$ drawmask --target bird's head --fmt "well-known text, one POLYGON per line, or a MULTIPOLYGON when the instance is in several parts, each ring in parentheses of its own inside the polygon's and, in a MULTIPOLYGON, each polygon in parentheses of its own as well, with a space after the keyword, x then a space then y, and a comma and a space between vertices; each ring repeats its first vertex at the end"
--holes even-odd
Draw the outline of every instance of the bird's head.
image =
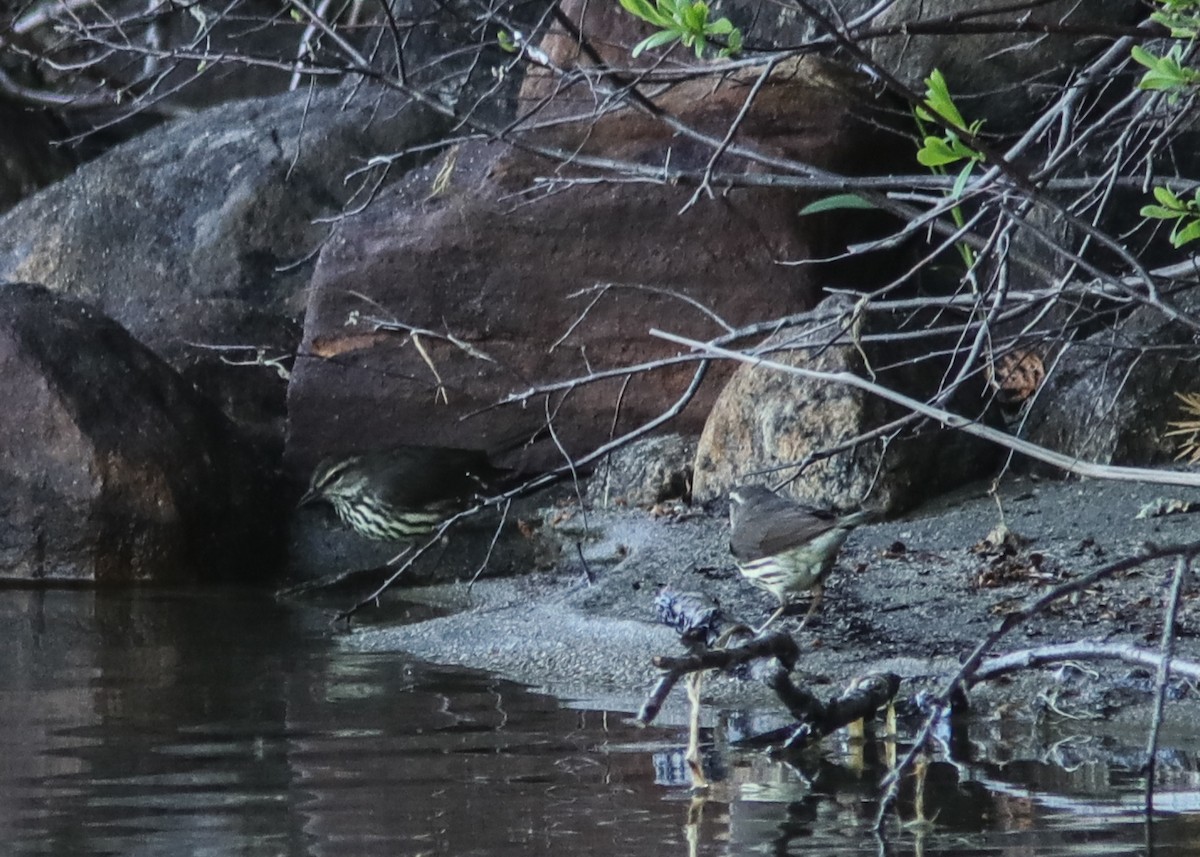
POLYGON ((335 498, 349 498, 360 494, 369 475, 360 465, 361 456, 352 456, 348 458, 325 459, 315 468, 306 491, 299 501, 298 506, 324 501, 333 502, 335 498))
POLYGON ((743 485, 732 488, 729 493, 730 509, 730 520, 731 526, 736 527, 746 509, 765 499, 778 499, 777 495, 764 486, 760 485, 743 485))

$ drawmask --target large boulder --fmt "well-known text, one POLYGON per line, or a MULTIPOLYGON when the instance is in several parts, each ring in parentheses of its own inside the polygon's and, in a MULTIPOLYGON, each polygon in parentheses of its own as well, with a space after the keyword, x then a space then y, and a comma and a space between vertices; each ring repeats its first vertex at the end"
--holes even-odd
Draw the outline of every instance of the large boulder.
MULTIPOLYGON (((800 310, 813 304, 829 270, 781 265, 841 249, 848 233, 829 234, 830 221, 797 216, 806 197, 778 187, 720 189, 711 197, 676 185, 601 181, 586 169, 484 144, 470 144, 407 176, 360 216, 343 222, 322 253, 312 289, 303 345, 289 389, 289 454, 298 471, 306 470, 324 454, 415 442, 493 448, 553 417, 557 443, 546 443, 525 462, 528 467, 561 463, 661 414, 684 394, 696 370, 695 361, 674 361, 677 349, 647 335, 654 326, 705 339, 735 326, 800 310), (657 361, 654 371, 633 369, 657 361)), ((831 168, 881 164, 870 123, 863 116, 861 95, 821 62, 784 64, 762 88, 740 133, 760 150, 831 168)), ((710 155, 651 117, 627 110, 539 138, 563 151, 650 164, 705 165, 710 155)), ((659 105, 704 129, 724 128, 740 108, 762 69, 749 69, 720 79, 690 81, 663 94, 659 105)), ((684 433, 697 433, 729 367, 717 366, 672 427, 684 433)), ((730 156, 721 169, 754 169, 730 156)))
POLYGON ((268 357, 290 356, 298 343, 304 295, 316 249, 330 228, 317 219, 338 213, 358 185, 345 182, 346 173, 368 157, 432 137, 439 125, 428 111, 365 90, 353 98, 340 89, 228 104, 164 126, 115 149, 16 206, 0 220, 0 279, 39 281, 60 294, 85 300, 122 324, 218 401, 230 415, 260 437, 282 437, 285 381, 273 367, 229 366, 222 358, 244 361, 255 357, 255 350, 216 351, 213 346, 262 346, 268 357))
MULTIPOLYGON (((896 511, 905 509, 983 473, 993 462, 995 453, 985 444, 959 432, 928 427, 921 431, 876 431, 905 415, 905 410, 861 389, 819 378, 805 377, 768 366, 743 363, 722 391, 706 423, 697 451, 692 495, 700 502, 710 501, 742 482, 787 483, 786 489, 796 500, 848 509, 866 502, 873 507, 896 511)), ((825 300, 807 319, 775 333, 753 352, 782 365, 821 373, 869 376, 884 386, 923 401, 936 392, 946 366, 941 360, 918 358, 916 348, 905 348, 900 341, 872 341, 862 335, 887 331, 888 318, 855 319, 855 303, 839 296, 825 300)), ((983 408, 983 399, 964 393, 965 407, 983 408)), ((940 353, 932 337, 918 344, 929 354, 940 353)))
POLYGON ((233 442, 229 422, 168 365, 135 340, 122 327, 81 302, 60 298, 38 285, 0 285, 0 442, 0 577, 28 581, 83 581, 103 584, 241 577, 266 574, 274 564, 281 513, 263 498, 271 495, 255 462, 233 442))

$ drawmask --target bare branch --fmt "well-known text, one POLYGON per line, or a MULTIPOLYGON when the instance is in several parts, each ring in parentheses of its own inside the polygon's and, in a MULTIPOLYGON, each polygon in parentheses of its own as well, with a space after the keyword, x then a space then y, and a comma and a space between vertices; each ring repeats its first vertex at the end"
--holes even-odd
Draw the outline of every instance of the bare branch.
POLYGON ((651 335, 681 345, 687 346, 704 356, 725 358, 773 369, 788 374, 857 388, 895 403, 944 425, 995 443, 1005 448, 1055 466, 1074 475, 1103 479, 1191 487, 1200 487, 1200 473, 1107 465, 1081 461, 907 396, 884 386, 847 372, 833 373, 792 366, 742 352, 672 334, 651 328, 651 335))

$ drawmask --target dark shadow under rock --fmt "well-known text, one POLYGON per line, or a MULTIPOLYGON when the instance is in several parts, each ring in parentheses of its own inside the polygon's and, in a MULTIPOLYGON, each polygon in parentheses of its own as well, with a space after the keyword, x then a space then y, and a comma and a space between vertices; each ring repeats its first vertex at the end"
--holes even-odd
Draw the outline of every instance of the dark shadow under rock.
MULTIPOLYGON (((528 573, 559 561, 558 544, 541 539, 541 519, 534 500, 516 501, 506 517, 493 507, 456 522, 397 579, 397 587, 528 573)), ((389 578, 417 550, 423 548, 436 534, 405 541, 369 540, 339 523, 330 509, 305 509, 293 517, 290 529, 288 574, 298 590, 335 589, 364 597, 389 578)))
POLYGON ((231 424, 185 380, 119 325, 82 303, 60 298, 40 286, 11 284, 0 287, 0 444, 0 577, 25 581, 80 581, 106 584, 266 577, 278 562, 280 511, 273 501, 273 484, 255 459, 234 438, 231 424))

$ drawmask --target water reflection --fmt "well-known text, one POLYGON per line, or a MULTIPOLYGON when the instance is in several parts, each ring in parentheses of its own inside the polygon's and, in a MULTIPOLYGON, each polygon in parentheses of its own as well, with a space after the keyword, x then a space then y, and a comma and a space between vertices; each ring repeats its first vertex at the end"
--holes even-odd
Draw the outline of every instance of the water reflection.
MULTIPOLYGON (((936 757, 927 770, 925 806, 932 825, 903 827, 916 813, 910 780, 881 841, 871 831, 878 782, 887 765, 884 743, 827 742, 824 753, 785 763, 730 746, 747 728, 739 715, 721 714, 708 760, 714 787, 698 798, 689 791, 682 761, 682 728, 633 728, 622 714, 569 709, 548 697, 479 674, 437 669, 395 656, 348 654, 335 644, 324 613, 280 605, 254 592, 120 592, 0 590, 0 613, 8 657, 0 661, 0 831, 9 853, 68 855, 319 855, 490 854, 718 855, 751 853, 1084 855, 1145 852, 1138 773, 1140 734, 1124 740, 1037 735, 1040 748, 981 728, 969 758, 936 757)), ((1155 855, 1191 854, 1200 835, 1195 747, 1164 751, 1160 806, 1169 812, 1155 826, 1155 855)))

